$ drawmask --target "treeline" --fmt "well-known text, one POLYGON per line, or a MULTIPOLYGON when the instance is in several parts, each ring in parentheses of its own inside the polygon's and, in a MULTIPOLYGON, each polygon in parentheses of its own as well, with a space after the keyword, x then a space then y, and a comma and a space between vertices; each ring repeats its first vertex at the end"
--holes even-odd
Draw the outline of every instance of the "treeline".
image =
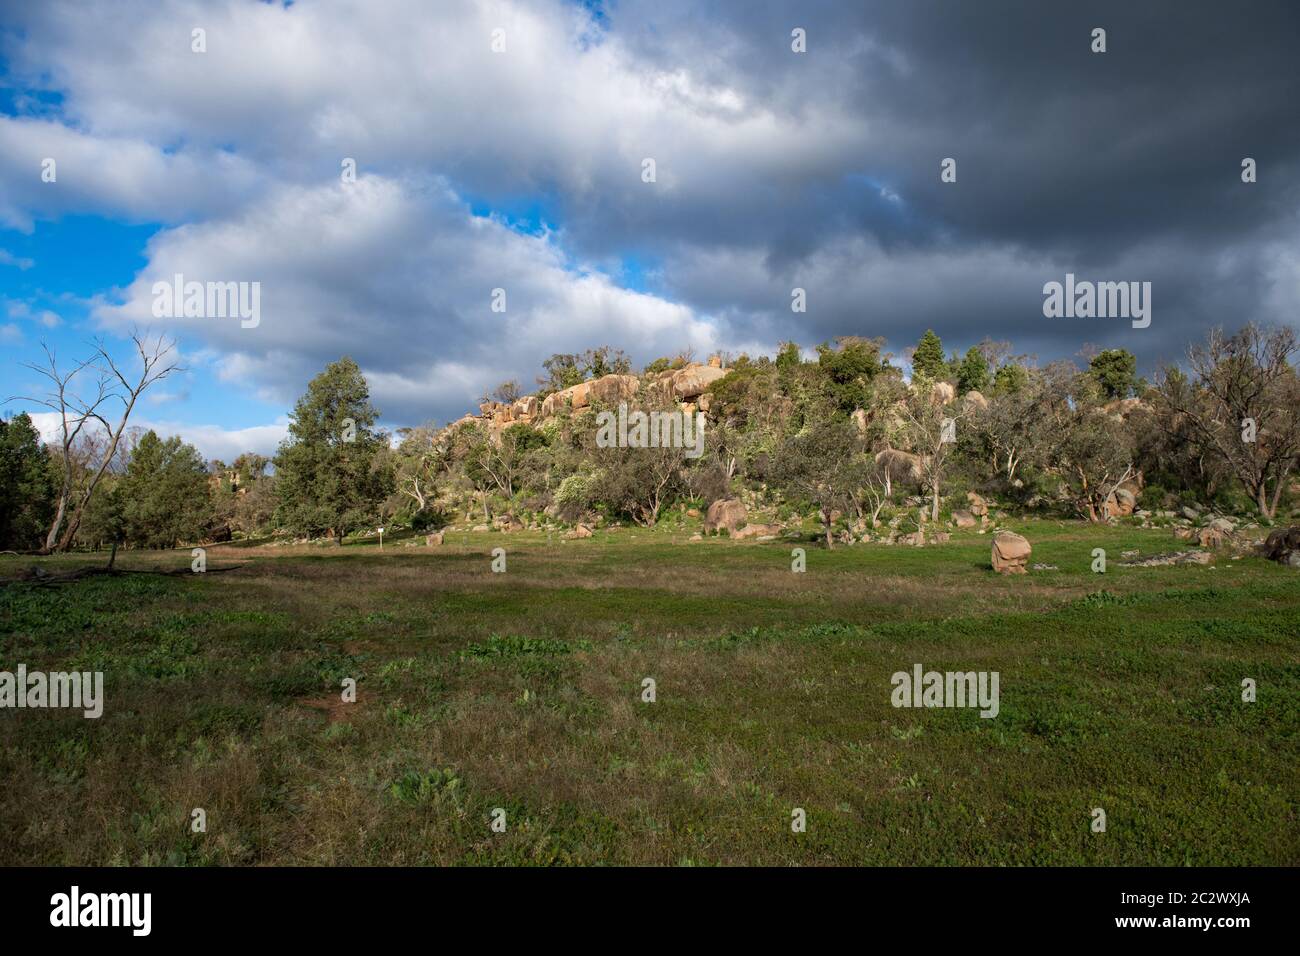
MULTIPOLYGON (((909 352, 910 382, 877 340, 850 336, 820 345, 808 359, 796 343, 784 343, 775 356, 722 356, 727 373, 692 404, 708 417, 703 456, 689 459, 682 448, 599 448, 595 415, 615 403, 600 401, 527 422, 495 423, 486 415, 448 427, 429 424, 388 434, 379 428, 366 381, 354 361, 342 358, 313 379, 292 412, 289 434, 273 459, 246 453, 231 463, 207 462, 181 439, 125 428, 109 452, 106 436, 87 431, 65 447, 46 448, 26 414, 0 423, 0 541, 5 549, 34 550, 50 543, 60 501, 83 502, 71 545, 155 548, 275 533, 339 539, 383 525, 432 530, 453 522, 496 523, 627 521, 653 526, 670 505, 699 506, 746 491, 784 517, 798 513, 820 519, 829 545, 838 526, 867 526, 921 499, 932 521, 961 506, 968 491, 994 495, 1011 507, 1099 521, 1147 509, 1193 504, 1272 522, 1299 503, 1292 478, 1300 456, 1300 390, 1294 332, 1249 325, 1231 335, 1216 331, 1150 382, 1137 377, 1135 356, 1120 348, 1097 352, 1082 366, 1065 360, 1041 365, 991 340, 951 355, 931 330, 909 352)), ((547 358, 535 393, 541 396, 610 374, 635 375, 623 352, 605 347, 547 358)), ((693 364, 686 353, 649 362, 630 405, 646 410, 679 408, 659 387, 665 374, 693 364)), ((523 396, 518 382, 503 382, 484 399, 511 404, 523 396)))

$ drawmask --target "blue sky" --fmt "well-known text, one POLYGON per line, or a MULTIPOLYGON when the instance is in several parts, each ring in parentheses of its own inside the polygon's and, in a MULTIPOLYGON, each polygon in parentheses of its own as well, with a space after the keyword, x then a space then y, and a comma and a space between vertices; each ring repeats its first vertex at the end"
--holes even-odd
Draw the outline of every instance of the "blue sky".
POLYGON ((0 344, 6 395, 29 391, 42 340, 70 360, 98 336, 120 357, 130 328, 176 337, 187 369, 156 388, 138 412, 137 423, 179 433, 213 458, 274 449, 292 404, 312 375, 345 353, 359 361, 389 427, 453 420, 506 378, 530 386, 548 355, 610 344, 644 362, 680 351, 772 352, 786 338, 809 348, 838 335, 878 336, 898 355, 932 327, 952 350, 999 339, 1042 362, 1093 347, 1128 347, 1147 371, 1178 356, 1213 323, 1295 322, 1300 283, 1300 131, 1293 114, 1300 92, 1290 41, 1300 22, 1295 6, 1261 0, 1245 18, 1217 5, 1097 3, 1084 8, 1007 0, 986 6, 926 0, 906 4, 618 2, 448 0, 433 13, 424 0, 316 0, 288 5, 241 0, 136 0, 92 5, 56 1, 0 5, 0 344), (1041 287, 1069 272, 1090 279, 1153 282, 1154 322, 1140 333, 1125 322, 1045 321, 1041 287), (151 286, 178 273, 196 281, 260 283, 261 322, 154 317, 151 286), (1090 52, 1091 29, 1108 29, 1109 52, 1090 52), (1238 164, 1255 156, 1259 182, 1242 184, 1238 164), (957 157, 957 183, 939 181, 943 158, 957 157), (794 287, 806 289, 808 313, 788 309, 794 287), (42 159, 57 160, 57 182, 41 182, 42 159), (490 311, 493 288, 507 290, 506 313, 490 311), (807 34, 805 53, 791 49, 793 28, 807 34), (655 159, 656 180, 642 179, 645 159, 655 159), (354 159, 355 183, 340 174, 354 159))

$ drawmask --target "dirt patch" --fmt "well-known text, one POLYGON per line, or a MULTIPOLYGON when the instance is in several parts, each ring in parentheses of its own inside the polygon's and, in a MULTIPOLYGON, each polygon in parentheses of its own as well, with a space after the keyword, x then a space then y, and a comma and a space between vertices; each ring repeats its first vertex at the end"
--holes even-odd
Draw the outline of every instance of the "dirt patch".
POLYGON ((321 697, 303 698, 295 701, 300 705, 322 713, 326 716, 326 721, 330 724, 349 721, 358 715, 359 709, 365 706, 366 701, 359 694, 357 701, 350 703, 343 701, 340 694, 332 694, 321 697))

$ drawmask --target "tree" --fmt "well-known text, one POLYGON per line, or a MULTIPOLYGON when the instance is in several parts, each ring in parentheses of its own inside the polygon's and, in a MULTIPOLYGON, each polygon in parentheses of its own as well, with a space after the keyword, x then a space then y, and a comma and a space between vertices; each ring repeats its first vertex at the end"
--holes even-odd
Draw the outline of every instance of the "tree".
POLYGON ((793 496, 810 502, 818 508, 828 549, 833 548, 832 530, 834 512, 856 508, 860 498, 854 497, 866 483, 868 463, 861 437, 851 422, 821 420, 809 424, 798 433, 785 438, 775 456, 771 479, 793 496))
POLYGON ((585 379, 580 365, 581 357, 574 354, 556 353, 542 363, 547 373, 547 378, 537 378, 543 392, 560 391, 581 383, 585 379))
POLYGON ((994 376, 993 385, 993 394, 1014 394, 1026 386, 1030 377, 1027 368, 1013 362, 999 366, 994 376))
POLYGON ((484 402, 493 401, 509 405, 519 400, 523 396, 518 380, 511 379, 497 385, 488 395, 484 396, 484 402))
POLYGON ((481 488, 494 487, 508 502, 512 501, 517 489, 517 482, 527 453, 545 442, 544 438, 527 423, 515 423, 505 428, 498 436, 492 436, 484 428, 475 428, 465 459, 466 474, 481 488))
POLYGON ((989 365, 983 353, 979 347, 973 345, 964 356, 957 373, 959 393, 964 394, 971 391, 977 391, 982 393, 987 389, 989 382, 989 365))
POLYGON ((1206 344, 1191 347, 1188 357, 1193 379, 1190 387, 1177 387, 1175 377, 1167 372, 1154 397, 1165 413, 1180 417, 1201 450, 1222 460, 1243 485, 1264 519, 1273 520, 1289 477, 1300 459, 1300 381, 1290 359, 1297 349, 1296 332, 1284 327, 1269 330, 1250 324, 1231 336, 1218 329, 1211 330, 1206 344))
POLYGON ((871 382, 884 367, 879 353, 883 343, 879 340, 871 340, 855 336, 845 336, 837 340, 837 348, 831 348, 828 343, 818 347, 819 358, 818 367, 824 375, 826 388, 837 408, 847 414, 859 408, 864 408, 868 400, 871 382))
POLYGON ((278 479, 276 520, 292 532, 314 536, 325 533, 340 541, 349 531, 372 522, 392 487, 392 475, 377 467, 384 442, 382 434, 374 431, 378 413, 370 402, 368 385, 355 361, 346 357, 329 365, 309 383, 306 394, 295 404, 286 440, 281 444, 274 461, 278 479))
POLYGON ((1089 364, 1089 373, 1098 384, 1106 401, 1130 397, 1138 389, 1138 379, 1136 373, 1136 357, 1125 349, 1108 349, 1100 352, 1092 358, 1089 364))
POLYGON ((916 346, 912 356, 913 375, 922 375, 933 381, 942 381, 950 376, 950 367, 944 356, 942 343, 939 337, 933 330, 927 329, 916 346))
MULTIPOLYGON (((646 527, 653 527, 657 522, 661 509, 685 486, 684 471, 687 461, 684 442, 674 442, 665 447, 626 447, 614 445, 598 447, 593 433, 587 446, 596 470, 592 487, 594 500, 605 502, 614 513, 623 515, 646 527)), ((629 405, 629 414, 639 411, 649 415, 655 413, 682 414, 675 403, 629 405)))
POLYGON ((213 514, 208 470, 198 451, 175 435, 163 441, 151 429, 137 443, 124 476, 116 484, 114 495, 122 520, 122 537, 129 545, 148 548, 172 548, 181 543, 199 540, 210 525, 213 514))
POLYGON ((960 413, 938 402, 933 383, 926 378, 914 376, 912 388, 897 407, 902 426, 903 441, 917 457, 923 485, 931 495, 931 521, 938 520, 942 485, 950 455, 955 446, 955 433, 960 413))
POLYGON ((1070 493, 1079 513, 1092 522, 1102 522, 1107 516, 1106 503, 1121 485, 1133 477, 1135 450, 1131 435, 1120 417, 1108 414, 1101 408, 1106 394, 1090 373, 1078 374, 1072 364, 1061 363, 1052 370, 1048 391, 1039 407, 1046 420, 1050 444, 1047 454, 1070 493))
POLYGON ((56 490, 48 456, 40 443, 39 434, 26 413, 20 413, 9 420, 0 419, 0 549, 28 550, 40 547, 42 534, 52 520, 56 490))
POLYGON ((581 357, 582 365, 586 378, 599 378, 609 374, 631 374, 631 362, 622 350, 605 345, 592 349, 586 350, 581 357))
POLYGON ((46 365, 26 365, 51 382, 51 391, 39 398, 20 398, 48 407, 60 416, 61 483, 53 516, 42 551, 66 551, 71 547, 81 521, 98 485, 115 459, 130 416, 141 395, 148 387, 180 368, 171 358, 175 343, 161 336, 149 342, 134 332, 131 337, 140 367, 138 375, 128 375, 110 355, 102 342, 97 342, 93 357, 75 364, 67 372, 61 372, 54 351, 45 345, 46 365), (79 489, 76 485, 77 469, 74 465, 74 450, 90 424, 102 426, 106 441, 96 447, 95 463, 88 464, 86 479, 79 489), (76 381, 81 373, 88 370, 95 373, 94 398, 83 398, 76 390, 76 381), (101 414, 101 408, 115 400, 121 403, 122 409, 115 426, 101 414))
POLYGON ((1048 440, 1040 405, 1044 400, 1041 379, 1030 376, 1021 366, 1003 366, 1003 369, 1015 369, 1019 372, 1015 388, 995 387, 987 407, 973 409, 968 424, 987 458, 991 472, 1009 487, 1017 487, 1016 482, 1026 467, 1042 464, 1048 440))

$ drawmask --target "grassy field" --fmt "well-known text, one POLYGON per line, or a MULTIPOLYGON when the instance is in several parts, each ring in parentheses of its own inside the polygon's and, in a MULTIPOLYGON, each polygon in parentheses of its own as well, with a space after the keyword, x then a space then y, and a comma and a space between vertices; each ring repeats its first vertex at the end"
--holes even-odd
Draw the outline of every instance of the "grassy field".
MULTIPOLYGON (((449 535, 445 547, 211 547, 209 568, 244 565, 225 574, 88 578, 54 588, 14 582, 0 588, 0 670, 103 670, 107 699, 102 719, 56 710, 0 710, 0 864, 1167 864, 1300 864, 1300 573, 1254 558, 1219 557, 1214 566, 1119 567, 1122 550, 1154 554, 1184 546, 1165 531, 1038 522, 1017 526, 1034 544, 1033 560, 1060 568, 1007 579, 988 570, 989 538, 968 533, 932 548, 808 546, 806 574, 791 573, 790 543, 686 542, 688 531, 620 529, 570 543, 535 533, 449 535), (919 663, 927 669, 999 671, 1000 713, 892 708, 890 675, 919 663), (1108 550, 1107 574, 1090 573, 1093 547, 1108 550), (490 550, 507 548, 507 572, 492 574, 490 550), (357 679, 357 703, 339 701, 340 682, 357 679), (191 809, 207 811, 207 833, 190 832, 191 809), (1258 681, 1258 701, 1241 702, 1242 678, 1258 681), (1106 833, 1090 832, 1092 807, 1106 810, 1106 833), (790 831, 794 807, 807 811, 807 832, 790 831), (641 702, 644 677, 657 681, 657 701, 641 702), (488 827, 496 807, 506 811, 504 834, 488 827)), ((50 559, 0 557, 0 577, 12 578, 36 562, 51 570, 99 561, 83 555, 50 559)), ((189 551, 119 555, 123 568, 188 567, 189 551)))

